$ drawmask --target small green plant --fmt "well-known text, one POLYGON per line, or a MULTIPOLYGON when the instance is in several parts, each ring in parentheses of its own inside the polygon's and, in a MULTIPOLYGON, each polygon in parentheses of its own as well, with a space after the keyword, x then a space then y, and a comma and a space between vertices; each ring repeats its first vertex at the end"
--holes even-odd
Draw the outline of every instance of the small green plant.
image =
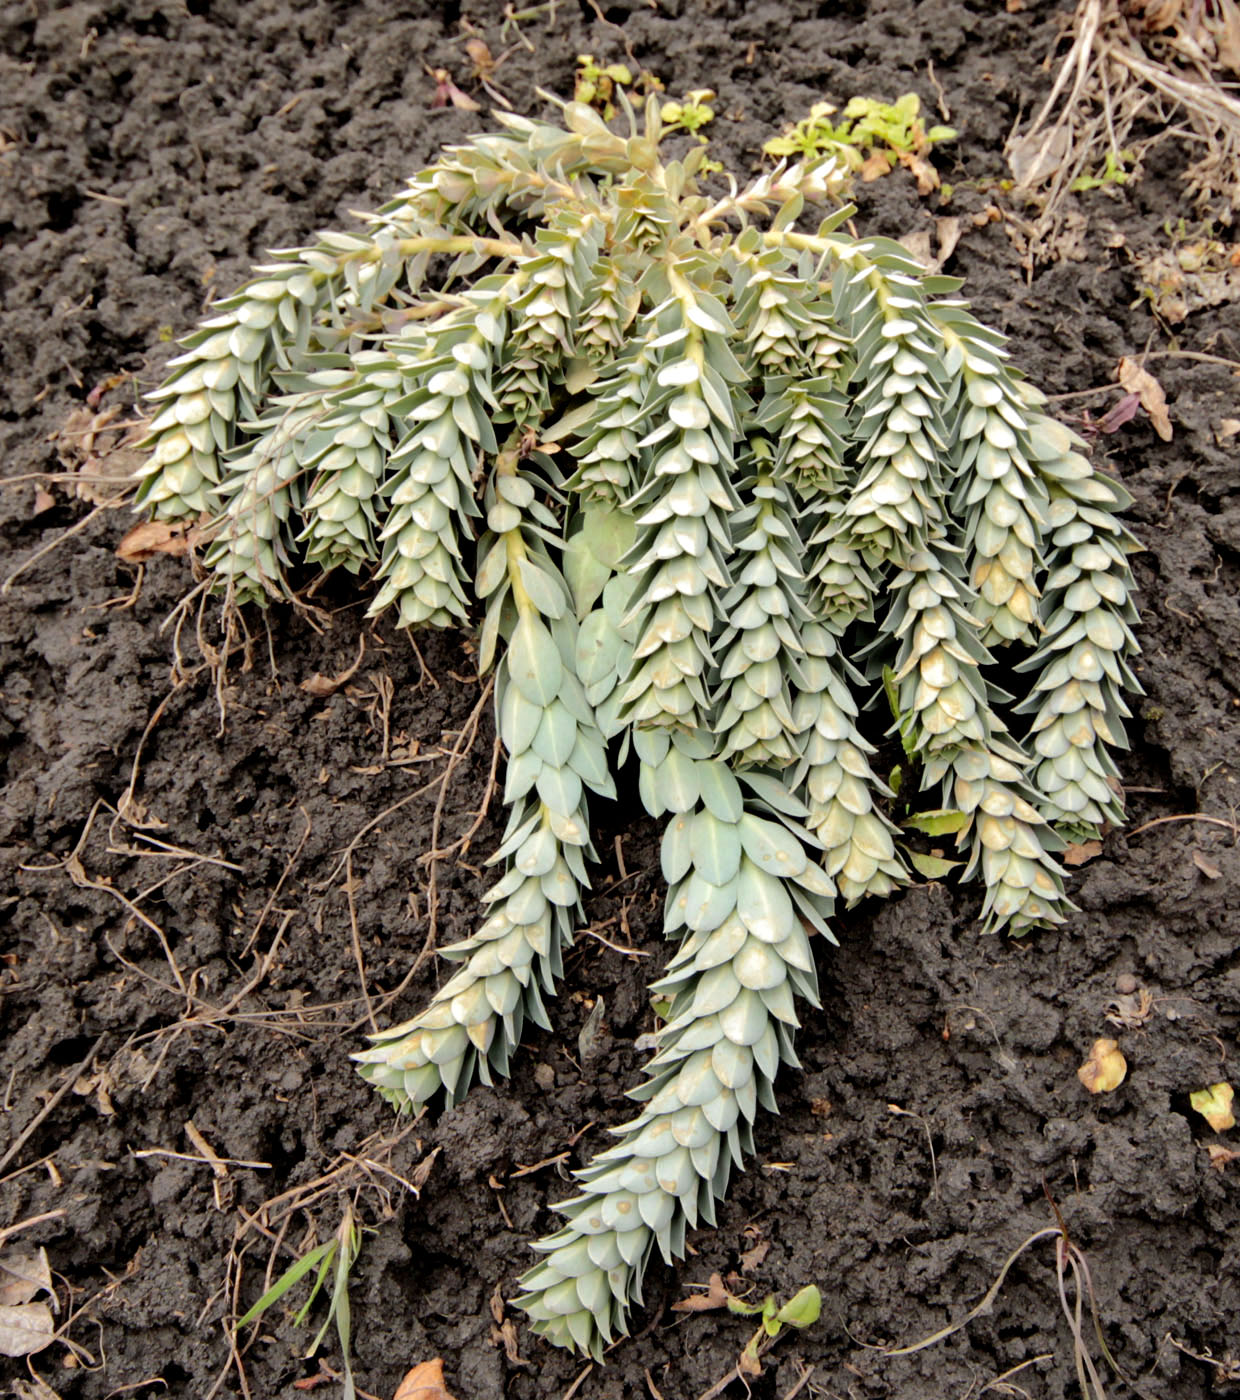
POLYGON ((665 129, 669 131, 680 129, 692 135, 702 144, 706 144, 707 138, 702 132, 702 128, 714 120, 715 110, 708 104, 716 95, 711 89, 691 90, 679 101, 674 100, 663 102, 661 109, 661 118, 665 129))
POLYGON ((867 179, 879 178, 901 163, 914 172, 923 193, 938 187, 939 180, 927 158, 933 145, 956 139, 958 133, 952 127, 936 125, 927 130, 920 119, 920 98, 909 92, 890 105, 867 97, 852 97, 836 123, 832 121, 838 110, 827 102, 813 104, 809 116, 765 144, 764 151, 772 156, 809 158, 829 156, 867 179))
POLYGON ((1093 469, 1075 438, 1010 363, 1003 337, 972 317, 954 279, 928 275, 898 243, 846 234, 845 171, 833 157, 777 167, 715 199, 697 186, 705 147, 666 160, 661 102, 649 97, 641 123, 620 89, 628 130, 615 133, 588 104, 565 104, 562 126, 496 113, 504 128, 448 150, 357 233, 323 232, 308 246, 281 251, 191 334, 156 402, 138 501, 164 520, 208 517, 206 562, 227 607, 294 597, 297 586, 330 569, 373 578, 370 609, 406 626, 477 627, 479 671, 494 673, 497 732, 508 757, 497 876, 476 934, 441 951, 457 968, 420 1013, 355 1056, 365 1077, 399 1110, 455 1101, 506 1072, 529 1024, 549 1027, 546 1005, 584 912, 593 863, 590 796, 611 798, 628 755, 644 809, 661 822, 666 934, 679 944, 652 992, 669 1005, 631 1118, 580 1172, 560 1230, 535 1245, 543 1259, 523 1278, 520 1305, 549 1340, 596 1356, 627 1324, 653 1250, 673 1262, 751 1154, 758 1108, 773 1109, 780 1065, 796 1065, 797 1003, 818 1007, 813 933, 830 943, 833 910, 910 882, 896 817, 918 835, 951 835, 966 877, 981 876, 983 928, 1020 934, 1070 917, 1057 850, 1122 819, 1112 750, 1121 745, 1136 646, 1123 486, 1093 469), (899 808, 872 765, 885 726, 862 720, 885 681, 907 764, 899 808), (830 206, 812 231, 798 222, 814 203, 830 206))
POLYGON ((658 93, 664 86, 657 77, 643 69, 635 78, 630 67, 623 63, 615 63, 604 66, 597 64, 592 55, 578 55, 574 89, 574 100, 593 108, 609 121, 616 116, 616 104, 622 91, 628 90, 632 95, 658 93))
MULTIPOLYGON (((661 116, 665 131, 681 130, 693 136, 704 147, 709 140, 701 129, 714 120, 715 112, 708 102, 716 96, 711 89, 690 90, 681 101, 673 100, 662 103, 661 116)), ((702 160, 699 169, 702 174, 722 172, 723 167, 720 162, 707 158, 702 160)))
POLYGON ((818 1320, 821 1312, 821 1297, 819 1289, 812 1284, 800 1289, 788 1302, 780 1305, 774 1295, 768 1295, 761 1304, 749 1304, 740 1298, 729 1295, 727 1305, 729 1311, 739 1315, 760 1317, 760 1325, 745 1347, 738 1368, 744 1374, 755 1375, 761 1373, 760 1357, 788 1326, 799 1330, 810 1326, 818 1320))
POLYGON ((305 1355, 310 1358, 316 1354, 330 1326, 334 1323, 342 1354, 344 1371, 344 1400, 353 1400, 355 1389, 351 1367, 351 1314, 348 1293, 349 1276, 360 1252, 362 1233, 347 1202, 340 1225, 331 1239, 309 1249, 298 1258, 236 1323, 235 1330, 239 1331, 259 1319, 303 1279, 313 1272, 314 1277, 310 1292, 293 1318, 294 1325, 299 1326, 305 1322, 311 1308, 330 1277, 331 1285, 327 1315, 305 1355))
POLYGON ((1107 150, 1103 170, 1097 175, 1082 174, 1070 182, 1069 189, 1073 192, 1082 192, 1094 189, 1127 184, 1132 174, 1125 168, 1136 158, 1131 150, 1119 151, 1107 150))

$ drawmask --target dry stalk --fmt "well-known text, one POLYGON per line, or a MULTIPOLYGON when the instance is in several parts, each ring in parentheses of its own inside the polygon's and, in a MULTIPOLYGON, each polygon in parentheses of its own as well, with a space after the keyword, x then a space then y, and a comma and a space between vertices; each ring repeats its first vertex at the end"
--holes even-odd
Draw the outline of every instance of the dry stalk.
POLYGON ((1123 168, 1125 153, 1136 167, 1157 143, 1175 135, 1204 146, 1204 153, 1185 171, 1190 193, 1201 207, 1218 195, 1232 212, 1240 207, 1240 104, 1221 84, 1216 71, 1237 59, 1228 46, 1240 42, 1240 10, 1225 6, 1222 21, 1237 31, 1231 39, 1208 28, 1203 5, 1163 7, 1159 18, 1135 14, 1139 7, 1114 0, 1078 0, 1070 31, 1072 42, 1059 67, 1049 96, 1027 130, 1012 133, 1006 151, 1019 189, 1037 199, 1041 211, 1033 226, 1031 254, 1045 253, 1063 223, 1065 198, 1079 177, 1103 167, 1109 156, 1116 170, 1123 168), (1162 129, 1142 142, 1132 138, 1140 118, 1162 129))

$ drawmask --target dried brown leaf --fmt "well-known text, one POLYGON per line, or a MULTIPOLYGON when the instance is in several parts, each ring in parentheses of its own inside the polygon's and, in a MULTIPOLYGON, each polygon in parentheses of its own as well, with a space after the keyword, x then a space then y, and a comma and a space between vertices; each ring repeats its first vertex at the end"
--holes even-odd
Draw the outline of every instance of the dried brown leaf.
POLYGON ((1059 857, 1062 863, 1071 867, 1077 867, 1084 864, 1100 855, 1103 849, 1102 842, 1098 840, 1091 840, 1086 842, 1071 844, 1066 847, 1059 857))
POLYGON ((936 218, 935 223, 938 245, 938 263, 941 267, 951 256, 960 240, 962 229, 961 218, 953 215, 936 218))
POLYGON ((503 1345, 507 1361, 512 1365, 533 1369, 533 1363, 519 1355, 518 1336, 515 1324, 511 1319, 506 1319, 499 1325, 499 1335, 503 1345))
POLYGON ((436 1358, 416 1365, 403 1377, 395 1393, 394 1400, 455 1400, 445 1386, 442 1359, 436 1358))
POLYGON ((940 187, 940 177, 932 164, 921 155, 915 152, 901 152, 899 156, 900 163, 913 174, 916 180, 919 194, 927 195, 940 187))
POLYGON ((1193 849, 1192 858, 1194 864, 1202 874, 1212 881, 1221 878, 1222 873, 1219 867, 1199 850, 1193 849))
POLYGON ((36 1252, 11 1251, 0 1256, 0 1305, 13 1306, 30 1302, 42 1291, 54 1297, 54 1290, 45 1249, 39 1248, 36 1252))
POLYGON ((33 1374, 32 1379, 15 1378, 10 1382, 13 1400, 61 1400, 60 1396, 37 1374, 33 1374))
POLYGON ((125 489, 125 483, 146 460, 146 452, 136 446, 145 436, 146 421, 117 422, 122 406, 114 405, 101 411, 88 407, 79 408, 69 415, 52 437, 58 457, 65 468, 77 476, 73 489, 76 496, 94 505, 114 504, 125 489))
POLYGON ((710 1277, 706 1292, 695 1293, 673 1304, 671 1310, 675 1312, 693 1313, 726 1307, 730 1295, 720 1274, 714 1272, 710 1277))
POLYGON ((1009 166, 1017 186, 1024 187, 1039 183, 1053 176, 1064 162, 1071 147, 1071 138, 1066 126, 1058 126, 1050 131, 1031 136, 1019 136, 1010 141, 1006 152, 1009 166))
POLYGON ((1234 1090, 1230 1084, 1224 1081, 1190 1093, 1190 1103, 1193 1109, 1201 1115, 1215 1132, 1223 1132, 1235 1126, 1236 1120, 1233 1112, 1234 1090))
POLYGON ((1115 1039, 1101 1038, 1094 1042, 1088 1059, 1078 1070, 1078 1077, 1086 1089, 1092 1094, 1112 1092, 1124 1081, 1127 1068, 1126 1061, 1115 1039))
POLYGON ((359 650, 357 658, 349 668, 333 677, 329 677, 317 672, 301 682, 298 689, 316 698, 327 698, 333 695, 355 675, 363 660, 365 648, 365 639, 364 635, 359 638, 359 650))
POLYGON ((882 152, 874 151, 861 166, 858 172, 863 182, 872 182, 881 178, 890 173, 891 165, 888 159, 882 152))
POLYGON ((55 506, 56 502, 55 496, 43 487, 37 487, 35 493, 33 514, 37 516, 44 513, 55 506))
POLYGON ((1219 1143, 1211 1143, 1205 1145, 1210 1161, 1211 1168, 1222 1172, 1231 1161, 1240 1160, 1240 1152, 1230 1149, 1219 1143))
POLYGON ((435 69, 430 72, 436 84, 436 92, 431 104, 435 109, 449 104, 461 110, 476 112, 481 110, 481 104, 463 92, 456 86, 447 70, 443 69, 435 69))
POLYGON ((1167 403, 1164 391, 1154 376, 1129 357, 1122 357, 1117 367, 1116 377, 1123 388, 1132 393, 1138 394, 1142 406, 1148 414, 1155 429, 1161 439, 1169 442, 1172 438, 1172 426, 1167 410, 1167 403))
POLYGON ((1097 430, 1104 434, 1112 434, 1136 417, 1141 405, 1139 395, 1130 392, 1117 402, 1097 423, 1097 430))
POLYGON ((771 1245, 768 1239, 759 1238, 749 1249, 740 1254, 740 1265, 742 1273, 751 1273, 760 1266, 769 1252, 771 1245))
POLYGON ((902 235, 898 241, 921 266, 928 269, 934 269, 935 261, 931 246, 931 236, 928 230, 919 230, 902 235))
POLYGON ((420 1191, 424 1186, 433 1168, 436 1159, 442 1150, 442 1146, 437 1146, 427 1157, 420 1161, 409 1177, 409 1183, 414 1191, 416 1197, 420 1199, 420 1191))
POLYGON ((1064 214, 1061 226, 1048 240, 1048 251, 1053 261, 1086 261, 1090 254, 1087 217, 1078 210, 1069 210, 1064 214))
POLYGON ((117 546, 116 553, 126 563, 144 563, 160 554, 175 556, 185 555, 190 548, 192 532, 184 522, 153 520, 138 524, 125 535, 117 546))
POLYGON ((1154 1006, 1154 998, 1146 988, 1141 988, 1133 992, 1120 995, 1106 1005, 1104 1010, 1105 1018, 1109 1023, 1128 1029, 1136 1029, 1144 1025, 1152 1014, 1154 1006))
POLYGON ((28 1302, 13 1306, 0 1306, 0 1355, 15 1357, 31 1355, 44 1349, 52 1341, 55 1330, 51 1309, 44 1303, 28 1302))
POLYGON ((737 1362, 736 1370, 742 1376, 761 1376, 762 1367, 760 1358, 747 1347, 742 1353, 737 1362))

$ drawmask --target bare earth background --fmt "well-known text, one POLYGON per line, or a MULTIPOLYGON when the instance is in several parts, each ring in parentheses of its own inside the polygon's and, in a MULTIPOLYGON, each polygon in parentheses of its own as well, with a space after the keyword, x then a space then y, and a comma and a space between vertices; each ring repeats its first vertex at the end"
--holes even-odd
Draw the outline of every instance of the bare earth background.
MULTIPOLYGON (((373 1003, 383 1024, 414 1014, 441 973, 432 958, 388 1006, 428 934, 428 851, 466 833, 486 787, 494 736, 461 635, 418 637, 427 668, 390 624, 371 629, 343 586, 320 593, 331 628, 277 611, 219 697, 190 636, 181 643, 190 677, 174 689, 168 615, 191 581, 184 559, 156 559, 141 582, 113 551, 132 518, 109 509, 20 576, 0 601, 0 1154, 66 1089, 0 1171, 0 1225, 60 1211, 10 1244, 47 1247, 74 1351, 57 1341, 32 1362, 64 1398, 241 1395, 225 1319, 257 1298, 273 1241, 243 1223, 264 1202, 300 1187, 311 1211, 267 1209, 281 1271, 313 1225, 327 1238, 347 1193, 370 1226, 351 1288, 358 1384, 386 1400, 412 1364, 439 1355, 458 1400, 562 1395, 584 1368, 520 1328, 510 1357, 495 1322, 565 1181, 621 1117, 652 1022, 643 986, 664 957, 652 829, 626 822, 634 803, 602 814, 605 866, 589 914, 631 957, 584 936, 570 960, 554 1036, 530 1033, 511 1083, 405 1133, 349 1068, 373 1003), (298 687, 351 666, 365 632, 366 655, 348 685, 323 698, 298 687), (219 1157, 268 1164, 213 1173, 194 1144, 187 1120, 219 1157), (603 995, 603 1030, 578 1045, 594 995, 603 995), (422 1181, 420 1199, 385 1172, 422 1181)), ((1240 1162, 1213 1167, 1190 1090, 1238 1075, 1240 854, 1227 827, 1187 820, 1109 839, 1072 882, 1081 911, 1063 931, 1014 942, 976 934, 977 896, 928 886, 840 918, 840 950, 820 949, 825 1007, 799 1038, 805 1072, 781 1080, 782 1116, 759 1125, 757 1160, 678 1272, 653 1264, 635 1334, 575 1389, 581 1400, 647 1395, 692 1400, 730 1369, 748 1334, 743 1319, 668 1311, 689 1283, 736 1271, 760 1293, 819 1283, 826 1301, 819 1324, 781 1341, 753 1396, 784 1397, 813 1366, 801 1395, 962 1399, 1035 1357, 993 1394, 1078 1395, 1048 1241, 1015 1266, 989 1315, 941 1346, 898 1360, 870 1347, 930 1334, 979 1299, 1020 1239, 1052 1222, 1044 1182, 1090 1262, 1109 1346, 1142 1395, 1190 1400, 1240 1386, 1171 1343, 1221 1359, 1240 1345, 1240 1162), (1089 1098, 1074 1073, 1095 1037, 1118 1035, 1130 1073, 1116 1094, 1089 1098), (1141 1025, 1118 1030, 1103 1018, 1125 985, 1153 995, 1141 1025)), ((65 482, 35 490, 81 437, 50 441, 98 384, 125 370, 152 388, 178 334, 263 255, 385 199, 437 150, 488 119, 430 105, 437 65, 480 96, 460 46, 460 4, 260 0, 50 4, 0 3, 0 464, 0 538, 6 574, 89 511, 65 482)), ((935 158, 958 192, 944 212, 902 173, 861 189, 860 229, 899 237, 959 213, 966 232, 948 265, 1036 382, 1054 395, 1109 383, 1120 355, 1179 348, 1240 360, 1237 306, 1191 314, 1173 341, 1147 308, 1136 258, 1168 244, 1162 223, 1181 214, 1182 149, 1164 145, 1135 185, 1079 196, 1076 251, 1026 276, 1003 221, 974 228, 1011 123, 1045 97, 1058 16, 1036 0, 1012 14, 986 0, 615 4, 600 24, 589 6, 563 0, 552 25, 537 19, 495 77, 518 110, 542 111, 535 86, 568 95, 577 52, 622 61, 626 46, 673 91, 716 87, 715 151, 738 172, 756 167, 762 141, 819 99, 918 91, 933 112, 936 80, 961 139, 935 158)), ((1136 497, 1146 696, 1131 727, 1129 831, 1156 817, 1203 812, 1229 820, 1240 798, 1240 500, 1234 446, 1215 437, 1239 398, 1228 366, 1170 356, 1148 362, 1167 389, 1176 436, 1162 444, 1143 417, 1095 447, 1136 497)), ((249 1395, 281 1398, 320 1369, 280 1306, 243 1357, 249 1395)), ((486 819, 467 848, 433 867, 440 942, 472 926, 496 829, 486 819)), ((465 12, 498 55, 501 5, 481 0, 465 12)), ((102 397, 128 413, 134 378, 102 397)), ((1063 403, 1103 413, 1117 393, 1063 403)))

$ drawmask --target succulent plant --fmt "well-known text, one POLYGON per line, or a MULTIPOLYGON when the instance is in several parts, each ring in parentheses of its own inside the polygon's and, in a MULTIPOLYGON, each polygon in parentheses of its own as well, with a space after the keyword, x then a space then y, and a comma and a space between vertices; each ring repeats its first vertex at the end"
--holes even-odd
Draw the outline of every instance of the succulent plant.
POLYGON ((280 252, 189 338, 157 400, 138 499, 159 518, 206 518, 207 561, 229 605, 291 596, 314 572, 340 568, 374 577, 372 608, 407 626, 480 626, 479 669, 493 672, 508 814, 484 921, 473 936, 441 951, 457 968, 424 1010, 356 1055, 363 1075, 397 1108, 455 1100, 506 1071, 528 1020, 540 1026, 583 909, 593 859, 589 796, 614 797, 617 768, 634 758, 641 802, 663 825, 666 931, 678 945, 654 990, 671 1002, 632 1117, 586 1168, 522 1286, 521 1306, 550 1341, 595 1355, 625 1328, 652 1250, 673 1261, 745 1163, 759 1106, 772 1108, 779 1066, 796 1064, 797 1002, 817 1006, 813 936, 830 940, 833 909, 906 884, 920 829, 949 831, 983 886, 985 927, 1019 933, 1069 917, 1057 850, 1122 818, 1115 765, 1136 648, 1123 486, 1092 469, 1081 444, 1010 365, 1003 338, 970 315, 955 279, 929 275, 896 243, 841 231, 852 209, 836 206, 812 232, 798 225, 810 203, 837 202, 847 175, 826 160, 778 167, 715 198, 698 189, 703 147, 664 159, 658 101, 619 135, 585 104, 564 105, 561 126, 498 113, 504 129, 448 150, 360 230, 280 252), (877 771, 886 692, 905 755, 899 797, 877 771))

